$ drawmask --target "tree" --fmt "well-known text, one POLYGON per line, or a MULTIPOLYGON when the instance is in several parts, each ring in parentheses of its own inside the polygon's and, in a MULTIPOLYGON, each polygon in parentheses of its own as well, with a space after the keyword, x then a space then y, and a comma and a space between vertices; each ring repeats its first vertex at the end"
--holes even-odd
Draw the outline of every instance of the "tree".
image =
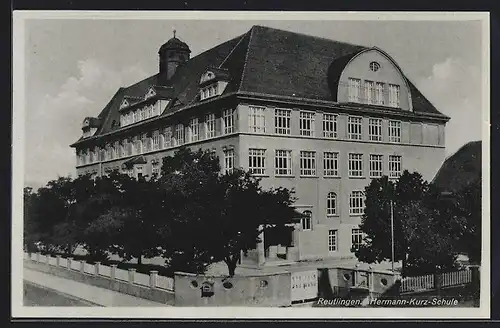
POLYGON ((457 215, 462 218, 464 218, 463 230, 463 234, 460 240, 460 244, 465 246, 465 251, 467 252, 470 262, 479 264, 481 261, 481 226, 482 215, 481 192, 481 177, 472 182, 457 193, 456 201, 457 215))
POLYGON ((417 172, 411 173, 404 171, 400 178, 395 182, 390 181, 386 176, 372 180, 365 190, 366 199, 364 212, 360 228, 366 235, 361 246, 353 251, 359 260, 370 263, 379 262, 392 259, 391 212, 391 200, 393 209, 394 227, 394 261, 402 261, 403 277, 409 274, 433 272, 450 269, 454 265, 456 257, 453 240, 455 236, 457 223, 443 224, 440 220, 441 215, 440 208, 429 206, 428 201, 433 198, 428 195, 433 191, 417 172))
POLYGON ((35 193, 31 187, 24 187, 23 204, 24 224, 23 237, 24 241, 23 243, 24 247, 28 252, 32 252, 37 250, 35 244, 37 242, 41 239, 38 230, 39 229, 36 214, 36 212, 34 208, 37 201, 37 193, 35 193))
POLYGON ((163 181, 167 187, 167 193, 172 211, 171 220, 165 228, 165 255, 172 265, 184 264, 184 268, 196 272, 204 272, 211 263, 224 261, 228 267, 229 275, 233 276, 242 251, 254 248, 259 241, 259 235, 263 230, 272 228, 278 231, 290 231, 286 224, 291 223, 296 214, 291 206, 293 202, 292 192, 282 188, 263 191, 260 185, 260 181, 242 170, 236 169, 226 174, 220 174, 219 160, 209 152, 193 152, 183 149, 170 158, 164 160, 163 181))

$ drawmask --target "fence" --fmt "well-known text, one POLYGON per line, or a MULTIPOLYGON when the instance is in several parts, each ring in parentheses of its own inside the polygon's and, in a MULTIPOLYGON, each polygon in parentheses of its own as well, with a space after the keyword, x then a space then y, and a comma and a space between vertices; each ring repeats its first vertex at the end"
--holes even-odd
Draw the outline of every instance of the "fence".
POLYGON ((401 282, 400 291, 402 293, 415 292, 426 291, 440 288, 445 287, 450 287, 463 285, 468 284, 472 282, 472 270, 468 269, 463 270, 455 271, 441 274, 434 274, 419 276, 402 278, 401 282), (439 278, 441 282, 439 285, 439 278))
POLYGON ((166 290, 170 291, 174 291, 174 278, 157 275, 157 271, 151 271, 150 275, 135 272, 135 270, 125 270, 117 268, 116 265, 107 266, 99 263, 91 264, 81 261, 76 261, 71 258, 53 257, 49 255, 42 255, 39 253, 25 253, 24 258, 35 262, 47 264, 51 266, 68 268, 68 261, 70 266, 68 269, 81 272, 83 263, 83 273, 90 275, 97 275, 127 282, 138 285, 166 290))

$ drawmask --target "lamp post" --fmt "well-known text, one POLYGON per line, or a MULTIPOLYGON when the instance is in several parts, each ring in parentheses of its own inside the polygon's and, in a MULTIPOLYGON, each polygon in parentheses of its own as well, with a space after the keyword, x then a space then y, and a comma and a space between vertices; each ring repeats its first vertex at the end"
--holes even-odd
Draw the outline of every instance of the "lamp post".
POLYGON ((394 223, 393 206, 393 202, 391 198, 390 203, 390 210, 391 228, 391 243, 392 271, 394 273, 395 252, 394 233, 394 223))

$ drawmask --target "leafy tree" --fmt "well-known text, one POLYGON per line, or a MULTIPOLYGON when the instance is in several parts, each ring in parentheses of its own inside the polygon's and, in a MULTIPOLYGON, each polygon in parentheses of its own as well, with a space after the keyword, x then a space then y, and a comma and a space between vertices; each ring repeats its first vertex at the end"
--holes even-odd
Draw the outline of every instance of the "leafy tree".
POLYGON ((36 251, 35 243, 40 240, 40 236, 38 230, 37 214, 34 208, 35 204, 37 201, 37 193, 35 193, 31 187, 24 187, 23 200, 24 228, 23 235, 24 241, 23 245, 28 252, 36 251))
POLYGON ((457 193, 456 201, 457 215, 462 218, 464 218, 463 230, 463 234, 460 240, 460 244, 465 246, 465 251, 467 252, 469 259, 472 263, 481 263, 481 226, 482 215, 481 192, 481 177, 465 187, 457 193))
POLYGON ((164 231, 165 240, 164 255, 172 266, 183 265, 182 269, 202 273, 211 263, 224 261, 228 267, 229 275, 233 276, 242 252, 254 247, 259 240, 259 234, 266 228, 289 230, 285 223, 290 223, 296 214, 291 206, 293 199, 290 191, 282 188, 274 190, 263 191, 260 186, 260 181, 242 170, 234 170, 229 174, 220 175, 219 159, 208 152, 192 152, 183 148, 171 158, 164 159, 163 175, 162 180, 167 189, 167 200, 172 211, 172 215, 164 231), (185 238, 178 236, 190 236, 185 238))
POLYGON ((386 176, 372 180, 365 190, 366 201, 365 210, 360 227, 366 235, 361 246, 354 251, 358 259, 364 262, 373 263, 392 259, 391 230, 391 200, 393 209, 394 227, 394 261, 402 261, 403 275, 427 273, 445 270, 452 268, 455 262, 455 245, 453 241, 456 237, 458 224, 450 223, 444 223, 440 220, 442 208, 438 206, 429 206, 428 201, 435 198, 429 196, 432 190, 417 172, 411 173, 404 171, 401 177, 395 182, 390 181, 386 176))

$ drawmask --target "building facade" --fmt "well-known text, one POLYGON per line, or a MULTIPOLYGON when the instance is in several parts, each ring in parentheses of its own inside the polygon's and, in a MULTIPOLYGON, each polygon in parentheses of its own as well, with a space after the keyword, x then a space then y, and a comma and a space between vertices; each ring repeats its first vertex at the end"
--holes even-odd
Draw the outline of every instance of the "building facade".
POLYGON ((285 259, 291 261, 334 257, 341 258, 352 256, 351 249, 361 242, 362 235, 359 227, 364 206, 364 189, 372 179, 384 175, 397 179, 403 170, 419 171, 426 180, 431 180, 445 159, 445 126, 449 118, 439 112, 415 87, 392 58, 380 48, 359 46, 255 25, 250 31, 191 58, 188 45, 174 36, 159 49, 159 72, 131 86, 119 89, 99 115, 84 119, 81 138, 71 146, 76 149, 78 174, 102 175, 116 168, 132 176, 147 175, 160 172, 162 158, 171 155, 181 146, 213 150, 219 157, 223 171, 240 167, 262 178, 261 184, 266 188, 281 186, 295 190, 297 210, 307 215, 293 232, 293 247, 272 247, 265 251, 261 247, 245 256, 244 262, 262 264, 266 261, 285 259))

